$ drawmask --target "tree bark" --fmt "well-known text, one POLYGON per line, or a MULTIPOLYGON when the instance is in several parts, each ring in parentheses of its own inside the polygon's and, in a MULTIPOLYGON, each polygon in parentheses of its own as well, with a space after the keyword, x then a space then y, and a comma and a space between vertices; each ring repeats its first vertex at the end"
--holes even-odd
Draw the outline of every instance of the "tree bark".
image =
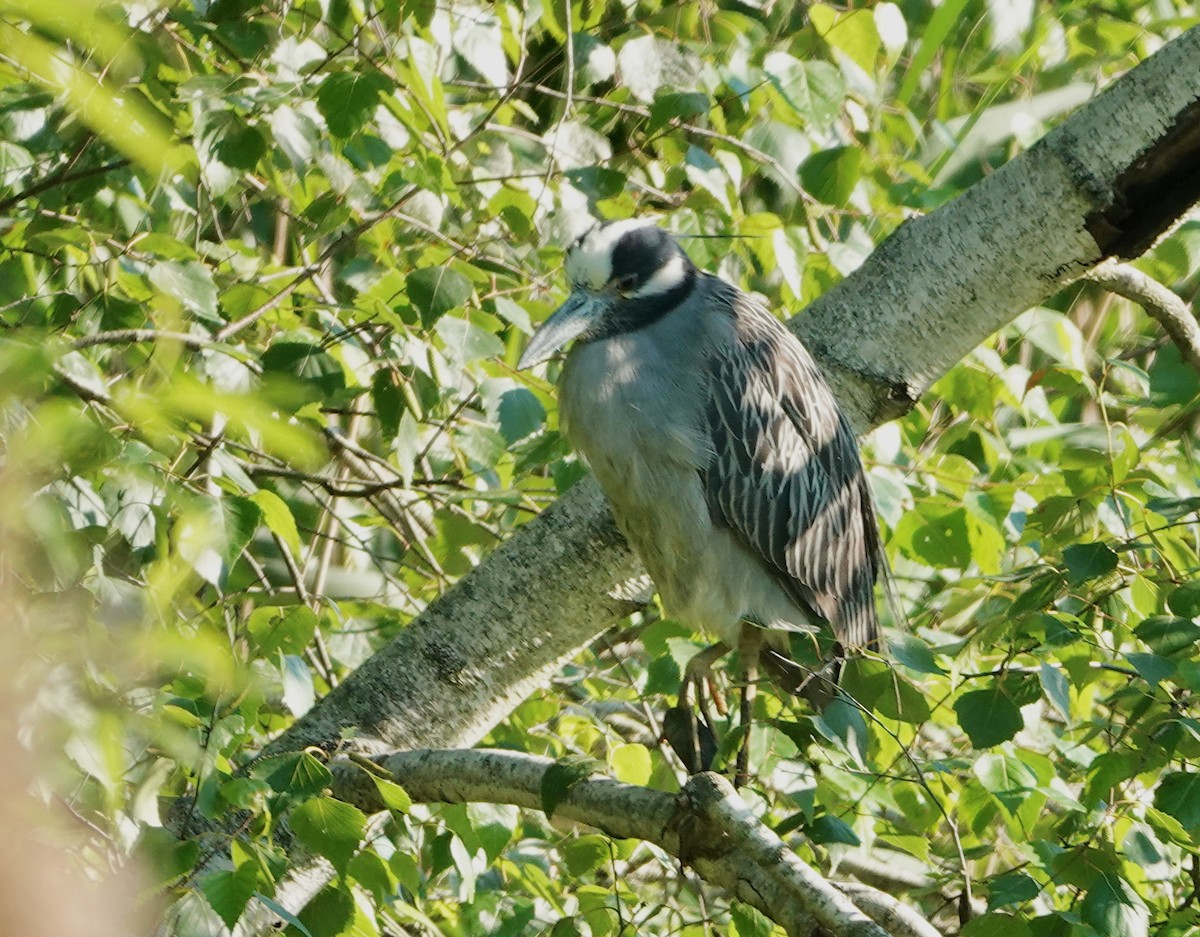
MULTIPOLYGON (((590 777, 572 785, 554 811, 554 817, 588 825, 615 838, 637 838, 651 843, 693 868, 704 879, 753 906, 797 937, 805 937, 819 930, 841 937, 939 937, 938 932, 913 910, 866 886, 835 887, 805 863, 753 814, 726 779, 708 772, 691 778, 678 797, 603 777, 590 777), (861 904, 881 919, 877 922, 858 908, 861 904)), ((542 780, 555 763, 547 758, 508 751, 482 750, 405 751, 374 759, 417 802, 465 803, 470 802, 508 803, 528 809, 542 809, 542 780)), ((384 810, 384 804, 366 768, 345 761, 335 766, 334 794, 369 813, 384 810)))

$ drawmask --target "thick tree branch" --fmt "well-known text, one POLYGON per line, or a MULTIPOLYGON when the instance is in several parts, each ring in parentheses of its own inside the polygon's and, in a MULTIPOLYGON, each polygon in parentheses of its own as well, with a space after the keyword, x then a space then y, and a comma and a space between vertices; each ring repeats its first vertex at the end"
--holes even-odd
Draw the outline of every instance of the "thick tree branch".
MULTIPOLYGON (((679 797, 601 777, 592 777, 572 786, 553 816, 594 827, 616 838, 634 838, 652 843, 693 868, 706 881, 730 892, 783 926, 789 934, 808 935, 820 927, 836 937, 939 937, 938 932, 917 914, 873 889, 849 888, 865 898, 863 910, 801 860, 754 816, 725 779, 711 773, 692 777, 679 797), (868 909, 882 918, 878 925, 864 912, 868 909)), ((417 801, 451 803, 477 802, 506 803, 540 811, 543 779, 553 760, 504 750, 403 751, 374 759, 417 801)), ((365 769, 346 761, 335 766, 335 794, 368 812, 385 809, 375 785, 365 769)))

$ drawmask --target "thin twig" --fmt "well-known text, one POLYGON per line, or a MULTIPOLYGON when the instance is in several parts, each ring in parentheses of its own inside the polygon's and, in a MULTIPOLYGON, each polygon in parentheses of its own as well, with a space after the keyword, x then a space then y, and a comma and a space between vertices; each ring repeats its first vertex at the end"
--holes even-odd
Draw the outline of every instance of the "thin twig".
POLYGON ((107 331, 81 337, 71 342, 72 351, 107 344, 129 344, 155 342, 176 342, 194 350, 212 350, 236 359, 254 373, 261 373, 261 367, 245 353, 209 338, 188 333, 162 330, 132 328, 107 331))

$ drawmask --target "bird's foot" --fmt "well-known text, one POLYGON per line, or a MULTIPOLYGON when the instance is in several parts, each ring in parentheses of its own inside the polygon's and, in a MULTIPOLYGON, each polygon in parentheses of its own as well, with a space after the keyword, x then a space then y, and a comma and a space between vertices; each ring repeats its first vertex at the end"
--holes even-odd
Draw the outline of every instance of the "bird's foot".
POLYGON ((677 704, 666 712, 663 721, 663 738, 673 749, 690 775, 709 770, 719 750, 709 701, 721 715, 725 714, 724 699, 714 689, 712 665, 730 650, 724 643, 718 642, 695 655, 686 666, 677 704))

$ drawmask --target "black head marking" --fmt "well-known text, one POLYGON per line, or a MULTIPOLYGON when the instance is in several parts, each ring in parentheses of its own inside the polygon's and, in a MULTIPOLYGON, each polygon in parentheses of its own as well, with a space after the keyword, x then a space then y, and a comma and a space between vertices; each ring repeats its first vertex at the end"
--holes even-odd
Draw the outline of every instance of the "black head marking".
POLYGON ((636 331, 653 323, 680 305, 691 294, 699 272, 670 233, 654 225, 646 225, 626 231, 612 246, 610 284, 619 296, 613 308, 605 317, 598 337, 636 331))
POLYGON ((668 232, 656 226, 645 226, 628 231, 615 244, 612 251, 612 282, 617 285, 622 293, 635 293, 646 285, 654 275, 664 268, 677 256, 683 256, 683 252, 668 232))

